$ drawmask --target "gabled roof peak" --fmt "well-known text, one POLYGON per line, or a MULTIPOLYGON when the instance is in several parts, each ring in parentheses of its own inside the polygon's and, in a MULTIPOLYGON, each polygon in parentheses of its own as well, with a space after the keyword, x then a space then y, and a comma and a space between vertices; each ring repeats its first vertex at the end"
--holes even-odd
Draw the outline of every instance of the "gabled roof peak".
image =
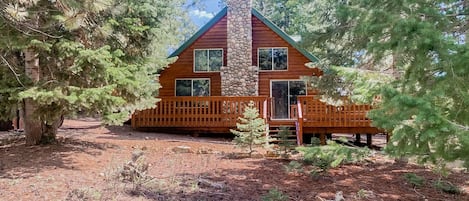
MULTIPOLYGON (((319 59, 299 46, 294 40, 259 12, 253 8, 251 13, 260 20, 268 27, 277 34, 288 43, 295 48, 312 62, 318 62, 319 59)), ((225 16, 227 15, 227 7, 225 7, 207 23, 203 26, 191 37, 172 53, 169 57, 173 57, 177 56, 196 41, 200 37, 225 16)))

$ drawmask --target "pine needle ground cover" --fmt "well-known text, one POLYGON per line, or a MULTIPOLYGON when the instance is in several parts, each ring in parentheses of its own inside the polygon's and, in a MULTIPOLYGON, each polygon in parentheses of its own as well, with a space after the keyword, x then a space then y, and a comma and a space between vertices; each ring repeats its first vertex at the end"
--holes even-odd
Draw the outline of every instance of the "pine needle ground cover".
MULTIPOLYGON (((446 178, 442 178, 430 170, 423 167, 412 165, 400 165, 378 153, 366 159, 370 162, 344 165, 331 169, 317 177, 312 177, 307 166, 301 168, 291 165, 296 171, 284 171, 292 159, 251 158, 231 159, 226 158, 227 154, 235 151, 231 139, 207 138, 195 138, 185 135, 176 135, 136 132, 125 126, 101 127, 100 122, 90 118, 82 120, 66 120, 58 133, 59 145, 25 147, 22 140, 6 145, 0 146, 0 197, 4 201, 29 200, 70 200, 78 197, 82 200, 196 200, 261 200, 265 198, 282 198, 303 200, 334 199, 337 192, 341 190, 346 200, 424 200, 423 195, 429 200, 469 200, 467 194, 452 194, 442 191, 448 187, 448 182, 464 191, 469 190, 468 184, 469 176, 464 173, 453 173, 446 178), (137 189, 134 184, 115 177, 131 159, 132 154, 136 149, 143 150, 146 161, 149 165, 145 175, 152 178, 137 189), (424 179, 423 185, 417 187, 404 176, 411 173, 424 179), (175 153, 173 149, 179 146, 189 147, 190 151, 183 153, 175 153)), ((259 154, 267 151, 259 148, 259 154)))

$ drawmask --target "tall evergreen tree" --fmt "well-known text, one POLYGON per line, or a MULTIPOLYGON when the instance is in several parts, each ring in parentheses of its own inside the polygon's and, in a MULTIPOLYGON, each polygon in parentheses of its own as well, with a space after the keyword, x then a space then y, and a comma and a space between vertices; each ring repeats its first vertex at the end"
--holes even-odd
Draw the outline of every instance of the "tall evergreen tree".
POLYGON ((0 78, 0 109, 2 118, 10 118, 16 108, 20 108, 24 114, 26 126, 27 145, 54 142, 60 117, 78 112, 101 114, 105 123, 121 123, 135 110, 151 107, 157 102, 155 97, 159 86, 155 81, 155 73, 170 62, 166 57, 168 48, 178 43, 184 33, 181 29, 186 22, 186 13, 183 9, 184 0, 161 1, 155 0, 100 0, 94 1, 58 0, 54 1, 44 0, 5 0, 0 3, 0 78))
POLYGON ((305 49, 311 52, 320 58, 324 64, 344 66, 351 66, 357 61, 350 58, 356 52, 350 47, 355 45, 350 38, 343 37, 342 30, 348 26, 340 24, 335 13, 337 6, 344 4, 346 1, 310 0, 299 1, 293 0, 253 0, 253 6, 280 28, 288 34, 297 38, 300 46, 305 49))
MULTIPOLYGON (((353 92, 348 95, 356 96, 362 94, 369 101, 376 95, 380 95, 381 103, 378 108, 370 113, 375 125, 393 133, 392 138, 386 150, 395 156, 416 155, 422 161, 452 161, 461 158, 469 167, 469 85, 465 83, 469 78, 469 70, 467 66, 469 46, 467 42, 468 24, 467 14, 469 2, 464 0, 438 0, 434 1, 418 0, 401 1, 391 0, 378 1, 366 0, 328 1, 322 0, 307 0, 302 2, 298 13, 295 9, 284 10, 282 6, 272 7, 282 12, 295 11, 289 18, 293 23, 286 23, 290 26, 284 29, 290 34, 298 34, 302 36, 301 45, 323 59, 325 75, 312 83, 331 92, 351 84, 362 85, 358 87, 352 87, 353 92), (330 64, 354 67, 349 69, 331 67, 330 64), (326 83, 336 83, 331 85, 326 83)), ((262 2, 275 3, 279 6, 278 0, 256 0, 262 2)), ((282 0, 283 5, 288 6, 289 0, 282 0)), ((276 11, 263 13, 268 16, 276 11)))
POLYGON ((469 167, 469 98, 469 85, 465 83, 469 78, 469 71, 467 67, 469 56, 469 47, 466 40, 467 32, 467 2, 462 0, 444 1, 426 1, 422 0, 402 1, 389 0, 379 1, 352 1, 336 6, 335 13, 337 24, 347 28, 341 29, 342 34, 331 35, 329 39, 339 36, 344 39, 349 38, 355 45, 351 46, 354 51, 364 55, 367 60, 372 61, 375 69, 379 69, 379 64, 386 64, 390 68, 395 81, 381 87, 382 102, 377 109, 369 113, 375 125, 392 132, 392 138, 386 149, 391 154, 397 156, 415 155, 423 162, 428 161, 436 163, 440 161, 452 161, 458 159, 463 160, 469 167))

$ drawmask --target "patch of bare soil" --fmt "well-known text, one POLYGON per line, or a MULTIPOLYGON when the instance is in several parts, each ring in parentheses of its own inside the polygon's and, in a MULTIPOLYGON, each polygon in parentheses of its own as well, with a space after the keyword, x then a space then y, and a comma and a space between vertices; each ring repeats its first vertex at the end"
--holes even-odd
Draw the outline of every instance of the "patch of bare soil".
MULTIPOLYGON (((337 193, 341 192, 345 200, 469 200, 469 196, 465 193, 455 195, 443 192, 432 185, 441 177, 422 166, 397 164, 378 153, 363 164, 347 165, 332 169, 320 176, 313 176, 306 171, 285 171, 289 161, 272 158, 243 158, 231 157, 233 152, 238 152, 229 139, 215 138, 196 138, 185 135, 177 135, 137 132, 127 126, 119 127, 103 127, 96 119, 82 119, 78 120, 66 120, 59 132, 59 143, 55 145, 26 147, 21 136, 7 144, 0 145, 0 200, 222 200, 259 200, 271 190, 276 189, 288 197, 288 200, 318 200, 335 199, 337 193), (149 165, 145 179, 125 183, 119 179, 124 164, 128 163, 132 152, 138 148, 144 151, 145 160, 149 165), (412 173, 425 179, 423 185, 415 187, 404 178, 405 173, 412 173)), ((466 191, 469 190, 469 176, 464 173, 452 173, 446 180, 466 191)), ((0 138, 5 136, 20 135, 2 132, 0 138)), ((261 154, 266 150, 259 150, 261 154)))

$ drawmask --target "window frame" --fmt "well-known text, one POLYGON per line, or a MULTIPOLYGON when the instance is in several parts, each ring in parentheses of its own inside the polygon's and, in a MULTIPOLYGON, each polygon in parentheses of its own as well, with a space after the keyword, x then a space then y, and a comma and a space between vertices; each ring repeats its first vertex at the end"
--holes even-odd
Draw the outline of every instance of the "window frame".
POLYGON ((287 47, 258 47, 257 50, 257 66, 259 69, 259 71, 268 71, 266 72, 273 71, 278 71, 280 72, 284 71, 288 71, 289 67, 289 48, 287 47), (274 67, 274 58, 273 54, 274 52, 273 50, 275 49, 286 49, 287 60, 286 61, 286 69, 280 70, 275 70, 274 67), (270 70, 265 70, 261 69, 260 64, 260 54, 259 54, 261 49, 268 49, 272 50, 272 56, 271 54, 272 60, 272 64, 270 70))
POLYGON ((207 73, 220 72, 220 70, 217 71, 212 71, 210 68, 210 50, 221 50, 221 64, 220 69, 224 64, 224 49, 222 48, 197 48, 193 50, 193 72, 196 73, 207 73), (196 51, 207 51, 207 57, 208 71, 197 71, 196 68, 195 63, 196 65, 196 51))
MULTIPOLYGON (((194 88, 194 81, 199 80, 208 80, 209 84, 208 89, 208 96, 211 96, 211 79, 209 78, 176 78, 174 82, 175 83, 174 92, 174 96, 177 97, 192 97, 195 95, 193 94, 194 88), (177 93, 177 81, 179 80, 190 80, 191 82, 191 95, 189 96, 178 96, 177 93)), ((202 96, 200 97, 204 97, 206 96, 202 96)))

